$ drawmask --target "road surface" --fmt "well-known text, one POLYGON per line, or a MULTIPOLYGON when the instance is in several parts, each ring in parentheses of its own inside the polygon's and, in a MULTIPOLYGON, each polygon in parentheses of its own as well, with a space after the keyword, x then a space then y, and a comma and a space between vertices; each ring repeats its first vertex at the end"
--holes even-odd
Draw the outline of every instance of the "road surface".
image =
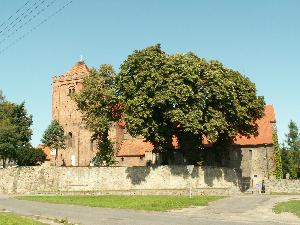
POLYGON ((90 207, 54 204, 17 200, 10 196, 0 196, 0 209, 10 211, 21 215, 30 216, 38 216, 42 218, 63 219, 67 218, 69 222, 76 224, 87 225, 177 225, 197 225, 201 224, 210 225, 228 225, 253 224, 260 225, 295 224, 300 225, 300 219, 291 214, 287 213, 277 215, 272 212, 272 207, 276 202, 283 201, 294 198, 300 199, 300 196, 275 196, 255 195, 253 196, 240 196, 230 197, 211 203, 206 207, 197 207, 167 212, 152 212, 118 209, 94 208, 90 207))

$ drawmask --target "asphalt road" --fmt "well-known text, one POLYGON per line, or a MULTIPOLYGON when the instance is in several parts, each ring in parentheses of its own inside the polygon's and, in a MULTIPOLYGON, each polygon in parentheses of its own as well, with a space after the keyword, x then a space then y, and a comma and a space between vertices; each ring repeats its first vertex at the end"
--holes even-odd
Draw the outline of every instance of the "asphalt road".
POLYGON ((274 224, 300 224, 300 220, 296 217, 290 214, 285 214, 275 215, 271 209, 274 204, 279 201, 283 201, 292 197, 288 196, 281 197, 261 196, 239 196, 223 199, 212 203, 206 207, 191 208, 163 213, 159 212, 151 212, 117 209, 95 208, 79 206, 43 203, 18 200, 8 196, 0 196, 0 209, 5 209, 21 215, 61 219, 67 218, 69 222, 76 223, 83 225, 170 225, 185 225, 183 224, 194 225, 198 224, 212 225, 219 224, 217 225, 259 224, 263 225, 274 224))

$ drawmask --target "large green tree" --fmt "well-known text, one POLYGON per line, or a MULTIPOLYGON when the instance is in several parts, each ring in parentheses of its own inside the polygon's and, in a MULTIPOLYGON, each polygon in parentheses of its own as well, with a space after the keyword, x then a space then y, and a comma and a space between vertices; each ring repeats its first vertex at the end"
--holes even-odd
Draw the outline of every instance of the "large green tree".
POLYGON ((17 161, 18 153, 18 149, 21 148, 25 149, 32 148, 30 143, 32 132, 31 128, 32 122, 32 116, 28 114, 24 103, 18 104, 12 103, 6 100, 1 91, 0 94, 0 131, 1 147, 0 156, 3 161, 4 167, 7 161, 8 160, 17 161))
POLYGON ((289 150, 297 152, 300 151, 300 141, 299 130, 297 125, 292 119, 289 123, 288 128, 288 133, 286 135, 286 143, 289 149, 289 150))
POLYGON ((16 127, 14 126, 7 120, 6 121, 2 120, 1 122, 0 120, 0 157, 2 160, 3 167, 5 168, 8 160, 14 160, 16 157, 16 152, 18 140, 18 135, 16 131, 16 127))
POLYGON ((207 61, 192 53, 169 55, 162 51, 160 45, 156 45, 140 50, 136 50, 123 62, 118 78, 118 92, 124 111, 124 119, 129 132, 133 135, 142 135, 154 145, 156 151, 167 152, 172 149, 172 137, 175 133, 179 140, 180 147, 188 152, 192 145, 195 150, 200 150, 203 142, 203 137, 207 137, 212 142, 230 142, 235 135, 239 134, 249 136, 257 133, 257 127, 256 120, 261 118, 264 114, 264 102, 263 97, 257 96, 255 84, 238 72, 227 68, 217 61, 207 61))
POLYGON ((18 135, 18 142, 17 144, 19 147, 26 146, 30 145, 31 135, 32 137, 32 131, 31 127, 32 123, 32 116, 27 114, 28 113, 25 107, 25 103, 17 104, 6 101, 3 101, 0 105, 0 120, 7 120, 12 124, 15 126, 15 130, 18 135))
POLYGON ((288 132, 286 135, 286 139, 281 153, 283 160, 283 166, 284 174, 285 174, 289 173, 290 177, 290 178, 295 179, 300 176, 300 169, 299 171, 300 165, 300 137, 299 130, 297 125, 294 121, 290 120, 288 127, 288 132))
POLYGON ((30 145, 31 135, 32 137, 32 131, 31 126, 33 122, 32 119, 32 115, 28 115, 28 113, 25 107, 25 103, 24 102, 19 105, 15 104, 12 111, 11 118, 11 122, 16 125, 16 132, 17 132, 19 136, 18 145, 20 147, 25 147, 30 145))
POLYGON ((98 69, 92 69, 89 76, 84 78, 82 90, 75 96, 75 100, 79 109, 82 113, 87 127, 93 133, 92 140, 96 142, 99 150, 94 160, 95 165, 111 165, 115 163, 115 151, 111 142, 108 137, 109 130, 114 123, 120 119, 120 106, 116 94, 115 80, 116 74, 111 65, 105 64, 98 69))
POLYGON ((287 146, 283 144, 281 147, 281 155, 283 172, 283 176, 286 178, 288 177, 285 175, 289 174, 289 179, 296 179, 297 177, 297 166, 295 161, 293 152, 289 150, 287 146))
POLYGON ((53 120, 44 133, 41 141, 44 145, 49 147, 50 149, 54 149, 55 151, 55 165, 57 158, 59 149, 64 149, 66 148, 65 141, 65 136, 63 127, 60 125, 58 121, 54 120, 53 120))
POLYGON ((154 148, 160 151, 171 149, 171 142, 174 126, 170 123, 172 122, 164 117, 164 109, 167 101, 165 93, 167 85, 165 67, 169 56, 159 48, 161 47, 157 45, 140 51, 136 51, 123 62, 118 78, 118 92, 123 106, 125 110, 124 115, 124 119, 126 122, 126 126, 130 134, 134 136, 142 135, 156 147, 154 148))

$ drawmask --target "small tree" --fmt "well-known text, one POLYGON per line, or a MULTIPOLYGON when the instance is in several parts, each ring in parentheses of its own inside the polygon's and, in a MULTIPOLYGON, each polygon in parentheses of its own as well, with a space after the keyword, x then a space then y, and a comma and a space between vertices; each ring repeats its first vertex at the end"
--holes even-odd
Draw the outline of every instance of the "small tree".
POLYGON ((286 135, 285 146, 284 144, 282 151, 283 163, 284 174, 288 173, 290 174, 290 178, 295 179, 300 176, 300 170, 299 172, 300 162, 300 139, 299 130, 296 123, 295 122, 291 120, 288 126, 289 130, 287 134, 286 135))
POLYGON ((105 139, 103 139, 98 145, 99 150, 96 154, 92 161, 93 161, 94 166, 108 166, 113 165, 116 163, 115 156, 115 152, 113 147, 113 143, 107 138, 105 139))
POLYGON ((32 119, 32 115, 28 115, 28 113, 25 107, 25 103, 24 102, 20 104, 13 104, 13 105, 10 117, 11 117, 11 123, 14 124, 16 128, 16 132, 17 132, 19 136, 18 143, 18 147, 26 147, 31 146, 30 143, 32 132, 31 126, 33 122, 32 119))
POLYGON ((4 166, 7 160, 11 160, 16 161, 17 159, 17 153, 20 148, 32 148, 30 143, 32 132, 31 128, 32 122, 32 116, 28 115, 27 111, 25 107, 25 103, 17 104, 7 101, 0 90, 0 149, 1 147, 0 153, 0 157, 2 158, 4 166))
POLYGON ((274 174, 277 179, 282 179, 283 177, 283 173, 282 158, 280 152, 280 147, 278 143, 278 140, 277 129, 278 128, 274 127, 272 139, 273 139, 274 150, 274 154, 275 168, 274 174))
POLYGON ((32 147, 23 147, 18 149, 16 153, 16 161, 18 166, 34 166, 39 165, 44 162, 46 158, 46 154, 40 149, 37 149, 32 147))
POLYGON ((45 131, 42 140, 41 140, 44 145, 50 147, 50 148, 55 150, 55 166, 58 154, 58 150, 60 149, 64 149, 66 148, 65 141, 64 129, 63 128, 59 123, 59 122, 55 120, 54 119, 45 131))
POLYGON ((75 96, 75 100, 79 109, 83 114, 86 126, 92 133, 92 140, 97 142, 98 148, 98 152, 93 160, 96 166, 104 165, 108 166, 115 163, 115 151, 111 142, 108 137, 108 133, 113 123, 119 120, 120 116, 120 109, 117 97, 116 98, 115 77, 116 75, 111 65, 104 64, 100 66, 99 70, 95 69, 92 69, 89 76, 84 79, 82 90, 75 96))
POLYGON ((0 121, 0 158, 1 158, 3 162, 3 166, 5 169, 7 160, 10 160, 15 159, 16 154, 16 150, 18 141, 18 135, 16 132, 16 128, 11 124, 7 121, 0 121))

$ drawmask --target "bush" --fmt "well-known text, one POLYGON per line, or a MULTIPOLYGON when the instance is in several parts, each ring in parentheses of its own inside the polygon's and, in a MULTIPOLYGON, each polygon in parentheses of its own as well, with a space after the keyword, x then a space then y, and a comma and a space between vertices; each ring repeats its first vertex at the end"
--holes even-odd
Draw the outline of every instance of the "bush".
POLYGON ((40 165, 45 161, 46 157, 45 153, 40 149, 38 149, 31 147, 25 147, 17 149, 17 153, 16 162, 18 166, 33 166, 40 165))

